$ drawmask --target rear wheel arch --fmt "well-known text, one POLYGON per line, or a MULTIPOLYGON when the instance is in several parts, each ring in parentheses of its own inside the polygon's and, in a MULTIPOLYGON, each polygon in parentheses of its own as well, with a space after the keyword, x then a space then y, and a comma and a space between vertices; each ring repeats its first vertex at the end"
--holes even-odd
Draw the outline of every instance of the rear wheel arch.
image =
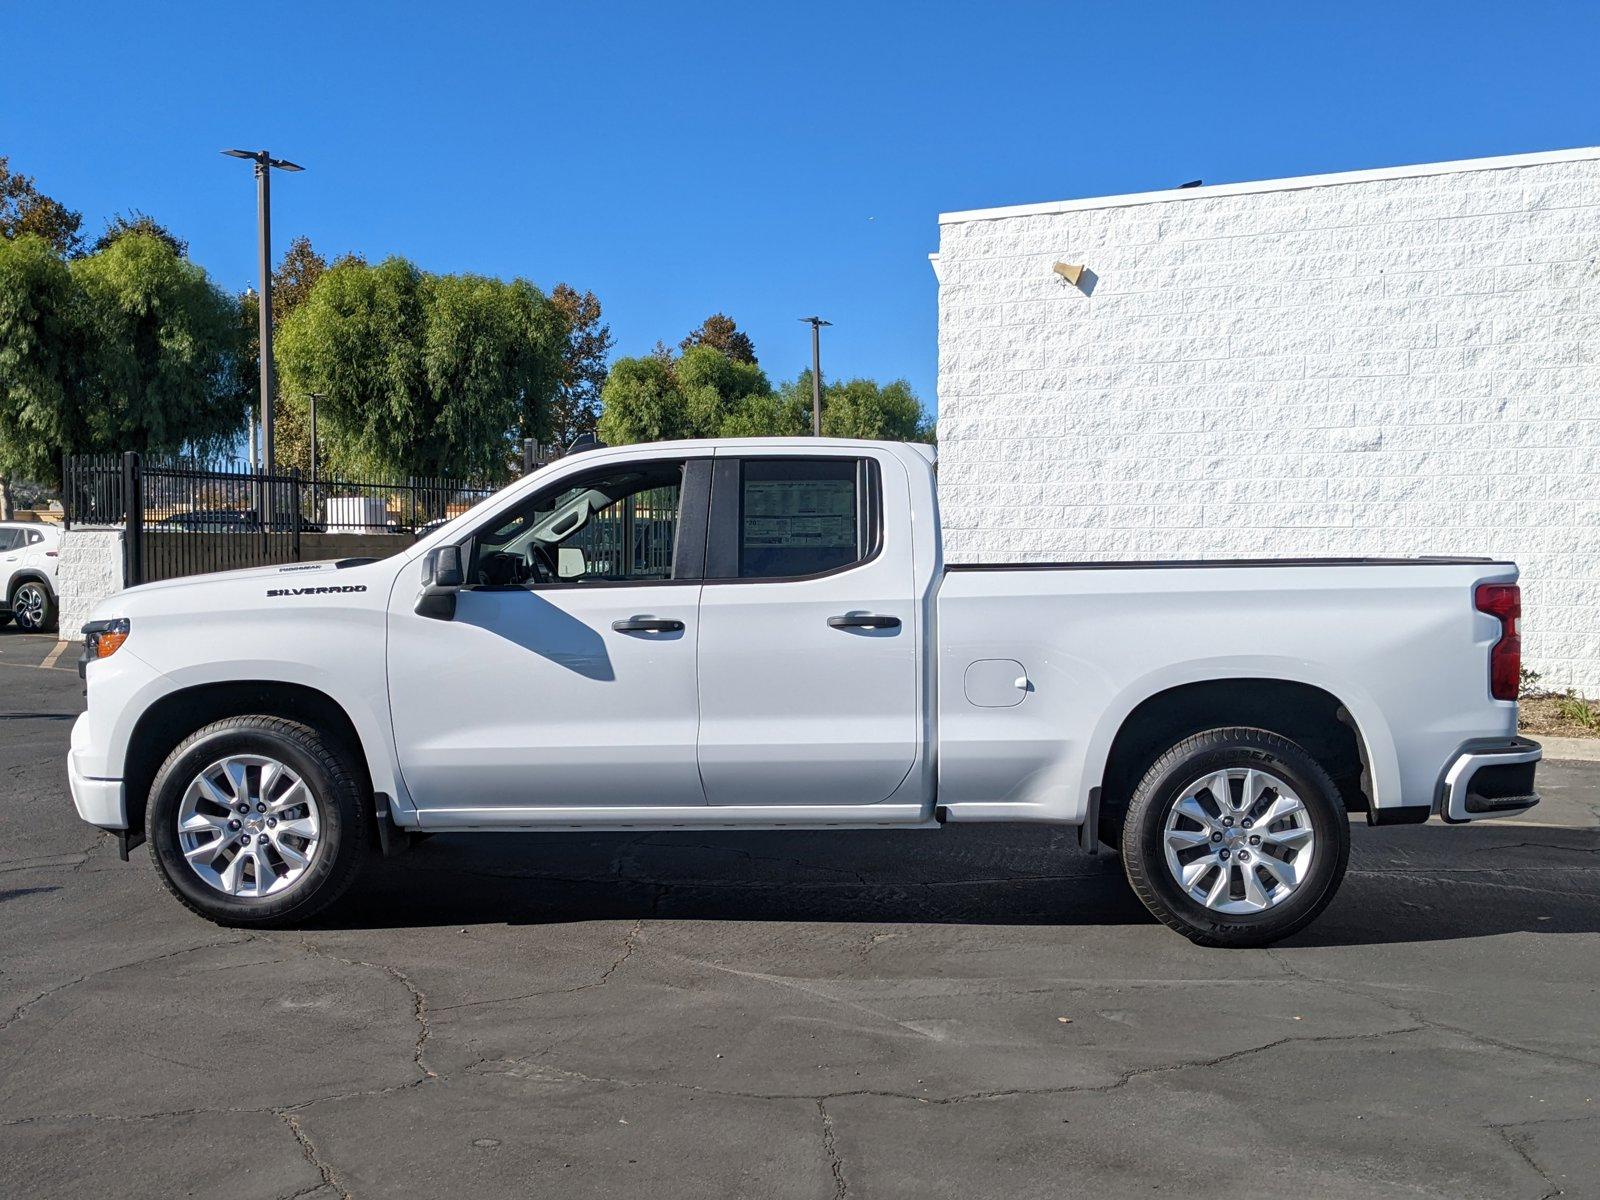
POLYGON ((226 718, 250 715, 279 717, 308 726, 342 747, 365 795, 371 796, 372 782, 365 748, 355 725, 343 706, 329 695, 307 685, 275 681, 232 681, 192 686, 159 698, 140 716, 131 733, 124 773, 128 829, 142 829, 151 786, 168 755, 193 732, 226 718))
POLYGON ((56 595, 56 589, 48 574, 35 568, 22 568, 14 573, 7 587, 6 601, 8 605, 18 589, 25 583, 34 582, 42 584, 53 599, 56 595))
POLYGON ((1333 779, 1348 812, 1366 812, 1370 809, 1373 786, 1367 746, 1356 722, 1340 698, 1313 684, 1278 678, 1223 678, 1184 684, 1151 695, 1133 709, 1119 727, 1109 751, 1101 779, 1101 840, 1113 842, 1120 834, 1121 816, 1145 771, 1164 752, 1194 733, 1223 726, 1260 728, 1286 738, 1302 747, 1333 779))
POLYGON ((38 584, 42 584, 49 589, 51 595, 56 594, 56 584, 47 571, 38 570, 37 566, 23 566, 11 578, 8 590, 14 591, 31 579, 38 584))

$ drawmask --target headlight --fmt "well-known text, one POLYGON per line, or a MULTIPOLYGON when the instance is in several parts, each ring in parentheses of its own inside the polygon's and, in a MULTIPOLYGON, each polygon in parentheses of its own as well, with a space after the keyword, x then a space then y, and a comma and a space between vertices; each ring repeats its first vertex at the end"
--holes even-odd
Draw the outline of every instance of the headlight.
POLYGON ((126 640, 130 632, 130 622, 126 617, 106 620, 93 621, 81 627, 85 638, 85 661, 92 661, 107 658, 116 652, 126 640))

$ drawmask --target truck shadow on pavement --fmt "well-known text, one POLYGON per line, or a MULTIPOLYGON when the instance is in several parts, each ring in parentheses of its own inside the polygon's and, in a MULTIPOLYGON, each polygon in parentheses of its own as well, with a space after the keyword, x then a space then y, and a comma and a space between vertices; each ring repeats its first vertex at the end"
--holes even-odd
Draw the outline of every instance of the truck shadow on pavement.
MULTIPOLYGON (((532 834, 503 838, 439 834, 396 859, 375 863, 352 894, 316 923, 324 928, 395 928, 650 919, 705 921, 1103 926, 1152 925, 1153 921, 1128 887, 1116 856, 1082 854, 1072 832, 1020 826, 971 825, 931 832, 821 831, 532 834)), ((1600 830, 1490 826, 1448 831, 1428 827, 1375 831, 1354 825, 1351 867, 1338 896, 1317 921, 1289 941, 1295 945, 1359 945, 1477 938, 1514 932, 1563 933, 1600 931, 1600 830)))

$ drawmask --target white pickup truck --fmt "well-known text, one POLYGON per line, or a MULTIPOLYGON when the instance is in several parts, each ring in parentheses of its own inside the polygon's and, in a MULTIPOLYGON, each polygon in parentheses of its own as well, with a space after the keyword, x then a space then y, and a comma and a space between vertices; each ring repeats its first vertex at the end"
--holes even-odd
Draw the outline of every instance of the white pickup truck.
POLYGON ((1483 559, 1201 561, 1178 563, 947 563, 942 548, 933 451, 923 446, 821 439, 755 439, 605 447, 570 456, 519 481, 391 557, 252 569, 133 587, 102 604, 84 632, 88 705, 72 733, 68 776, 80 816, 120 837, 123 854, 148 838, 159 875, 178 900, 214 921, 244 925, 300 922, 339 897, 370 853, 390 853, 430 831, 927 828, 958 822, 1040 822, 1079 827, 1082 846, 1120 851, 1132 886, 1156 917, 1203 945, 1263 945, 1301 928, 1329 902, 1346 869, 1350 812, 1375 825, 1506 816, 1532 807, 1539 746, 1516 735, 1520 602, 1515 565, 1483 559))

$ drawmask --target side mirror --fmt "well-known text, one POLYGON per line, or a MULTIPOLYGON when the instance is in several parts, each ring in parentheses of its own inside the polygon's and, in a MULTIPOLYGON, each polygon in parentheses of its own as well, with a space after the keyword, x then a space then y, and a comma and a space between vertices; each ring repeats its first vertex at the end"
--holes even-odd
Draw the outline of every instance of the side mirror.
POLYGON ((460 546, 450 545, 434 549, 425 556, 422 575, 422 590, 418 598, 415 609, 418 615, 441 620, 452 620, 455 614, 457 593, 464 584, 464 572, 460 546))
POLYGON ((448 545, 430 551, 424 561, 424 586, 443 589, 458 588, 464 584, 464 573, 460 546, 448 545))

